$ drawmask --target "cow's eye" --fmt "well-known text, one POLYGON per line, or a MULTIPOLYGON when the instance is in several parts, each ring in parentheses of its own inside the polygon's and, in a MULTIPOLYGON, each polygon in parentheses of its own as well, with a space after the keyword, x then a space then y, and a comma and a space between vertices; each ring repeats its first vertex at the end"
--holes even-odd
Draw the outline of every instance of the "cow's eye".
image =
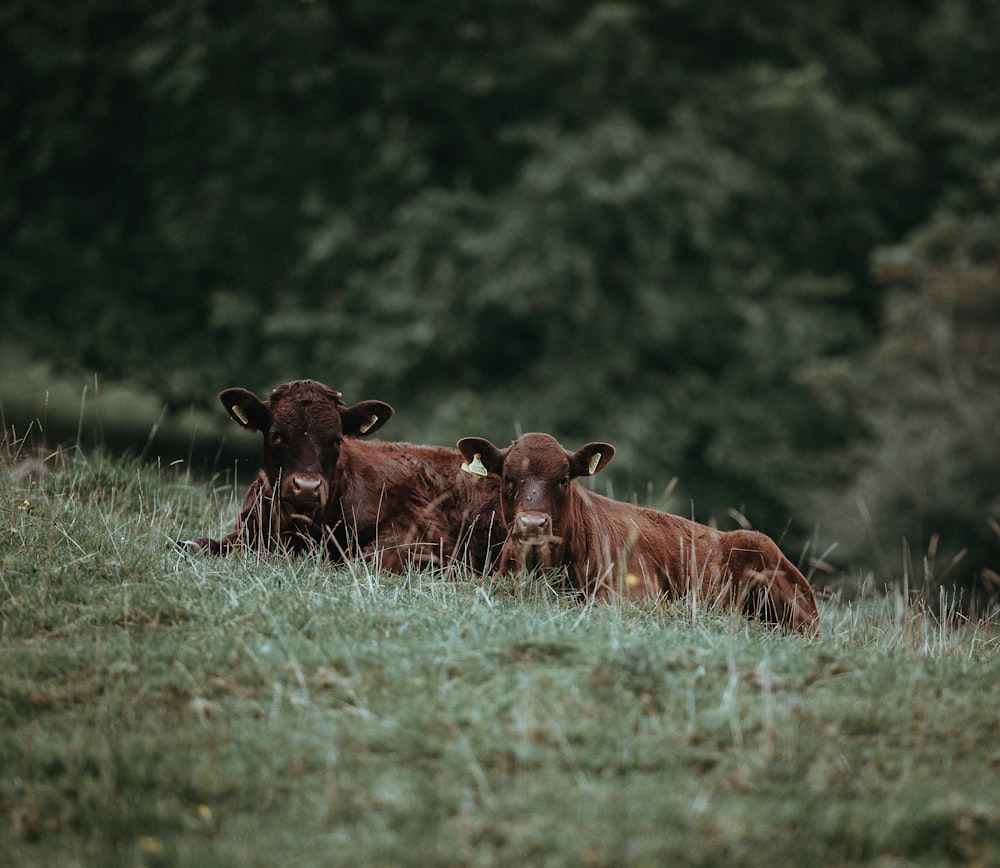
POLYGON ((567 475, 559 481, 559 485, 560 489, 564 490, 568 488, 570 481, 570 477, 567 475))

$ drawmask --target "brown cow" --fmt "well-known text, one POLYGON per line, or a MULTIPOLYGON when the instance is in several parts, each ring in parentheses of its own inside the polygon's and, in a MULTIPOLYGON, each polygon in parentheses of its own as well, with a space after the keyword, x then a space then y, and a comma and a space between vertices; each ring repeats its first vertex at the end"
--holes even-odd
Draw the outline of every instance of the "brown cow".
POLYGON ((395 411, 382 401, 364 401, 346 408, 339 393, 313 380, 292 381, 275 389, 266 403, 244 388, 225 389, 218 397, 231 417, 244 428, 264 433, 263 467, 247 492, 235 529, 221 540, 197 539, 181 544, 187 551, 226 554, 235 549, 319 550, 331 558, 369 557, 384 569, 403 571, 410 563, 421 565, 449 563, 454 559, 483 571, 495 562, 503 542, 503 530, 492 526, 499 494, 498 481, 471 478, 458 469, 460 454, 453 449, 357 439, 380 428, 395 411))
POLYGON ((765 534, 745 530, 722 532, 677 516, 616 501, 587 490, 574 482, 576 477, 593 475, 603 469, 614 455, 614 447, 606 443, 589 443, 572 454, 548 434, 526 434, 502 451, 483 438, 463 438, 458 445, 469 467, 501 478, 501 513, 509 535, 501 554, 500 572, 565 567, 571 586, 588 597, 604 598, 616 593, 631 599, 651 595, 672 598, 691 593, 711 605, 735 605, 752 617, 814 635, 819 617, 812 589, 803 575, 765 534))

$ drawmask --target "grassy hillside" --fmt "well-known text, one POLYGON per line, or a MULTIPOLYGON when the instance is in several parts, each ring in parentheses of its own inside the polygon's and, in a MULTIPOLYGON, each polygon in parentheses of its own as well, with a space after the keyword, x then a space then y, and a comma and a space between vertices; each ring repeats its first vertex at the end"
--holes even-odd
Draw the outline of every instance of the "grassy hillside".
POLYGON ((853 604, 824 600, 819 640, 773 634, 739 619, 677 604, 580 607, 540 584, 492 579, 446 583, 429 574, 379 575, 361 565, 333 568, 309 558, 195 559, 172 550, 171 539, 223 528, 236 511, 229 486, 189 480, 178 467, 151 468, 102 456, 59 455, 33 471, 8 444, 0 484, 0 846, 9 865, 755 865, 859 863, 896 857, 918 865, 1000 862, 1000 746, 997 741, 1000 653, 996 622, 963 623, 888 593, 853 604))

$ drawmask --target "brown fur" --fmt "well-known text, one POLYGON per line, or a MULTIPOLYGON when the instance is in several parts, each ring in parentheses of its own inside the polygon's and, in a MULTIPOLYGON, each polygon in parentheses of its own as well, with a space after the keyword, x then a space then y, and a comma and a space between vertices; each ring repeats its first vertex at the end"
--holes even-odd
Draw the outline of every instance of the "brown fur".
POLYGON ((266 403, 244 389, 227 389, 218 396, 233 419, 243 427, 264 432, 262 468, 247 492, 234 530, 220 540, 202 538, 181 543, 187 551, 224 555, 235 549, 319 550, 331 558, 362 557, 374 559, 382 568, 401 572, 409 565, 439 565, 456 562, 484 571, 494 564, 505 534, 491 525, 498 498, 498 482, 471 478, 459 471, 460 455, 453 449, 357 439, 378 429, 394 412, 382 401, 366 401, 347 408, 336 391, 313 381, 295 381, 275 389, 266 403))
POLYGON ((818 611, 810 584, 767 535, 753 531, 721 532, 681 517, 609 499, 577 485, 574 478, 599 472, 615 453, 610 443, 590 443, 571 454, 548 434, 527 434, 502 451, 483 438, 464 438, 458 446, 468 462, 477 456, 490 474, 501 477, 501 514, 509 535, 501 553, 500 570, 506 572, 538 568, 565 568, 570 585, 588 597, 604 598, 616 593, 631 599, 652 595, 670 599, 691 593, 712 606, 736 606, 754 618, 813 635, 818 629, 818 611))

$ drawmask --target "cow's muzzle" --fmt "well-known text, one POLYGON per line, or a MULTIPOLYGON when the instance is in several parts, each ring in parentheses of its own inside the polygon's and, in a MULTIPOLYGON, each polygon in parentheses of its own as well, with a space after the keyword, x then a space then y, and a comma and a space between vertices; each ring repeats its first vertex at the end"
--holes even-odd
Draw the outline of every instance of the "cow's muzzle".
POLYGON ((552 540, 551 521, 550 516, 544 513, 528 512, 519 512, 515 517, 512 532, 513 536, 521 543, 525 545, 541 545, 546 544, 552 540))
POLYGON ((518 512, 515 517, 510 528, 510 535, 504 550, 504 559, 506 563, 526 572, 549 569, 555 564, 557 553, 553 546, 560 541, 552 534, 552 522, 550 516, 544 513, 528 512, 518 512))
POLYGON ((313 522, 318 514, 325 507, 328 497, 328 486, 326 480, 321 476, 313 474, 292 474, 283 485, 282 498, 283 505, 292 520, 313 522))

